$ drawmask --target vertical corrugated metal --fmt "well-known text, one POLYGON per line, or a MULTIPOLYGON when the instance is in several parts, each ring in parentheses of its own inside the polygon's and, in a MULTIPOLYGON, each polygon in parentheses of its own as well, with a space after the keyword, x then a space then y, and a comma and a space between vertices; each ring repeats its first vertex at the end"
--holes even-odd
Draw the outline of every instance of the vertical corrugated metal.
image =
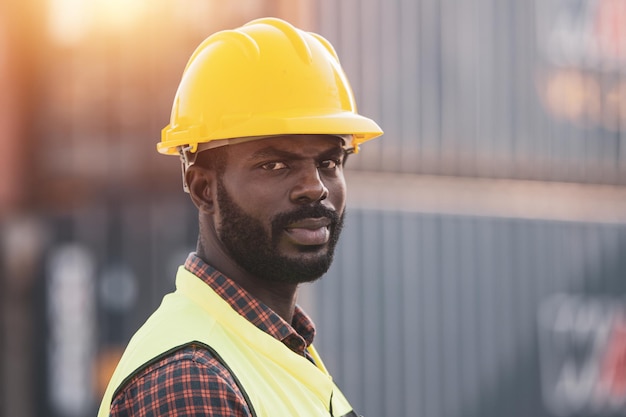
MULTIPOLYGON (((451 216, 358 209, 359 201, 354 201, 334 268, 315 289, 320 335, 318 341, 337 377, 361 413, 368 415, 481 416, 548 416, 541 394, 537 315, 542 302, 553 293, 567 293, 608 296, 624 294, 626 225, 451 216)), ((334 2, 328 0, 319 2, 319 30, 336 45, 363 112, 379 121, 386 133, 383 139, 364 145, 362 154, 350 159, 350 169, 422 174, 433 174, 625 185, 626 179, 623 133, 587 121, 571 122, 552 115, 546 103, 545 76, 554 70, 545 46, 558 13, 574 4, 559 0, 536 1, 378 0, 334 2)), ((592 75, 602 84, 604 75, 592 75)))
MULTIPOLYGON (((553 14, 540 2, 474 0, 470 2, 450 0, 404 0, 384 1, 378 0, 333 2, 326 0, 318 3, 319 29, 335 45, 353 85, 362 112, 379 120, 386 133, 384 140, 367 144, 367 151, 352 163, 352 168, 428 174, 461 175, 620 184, 626 183, 623 136, 617 131, 585 121, 566 122, 550 115, 545 102, 546 87, 541 78, 554 69, 544 47, 558 17, 556 13, 568 7, 567 0, 546 0, 557 5, 553 14), (549 28, 546 35, 535 30, 540 24, 549 28)), ((600 85, 623 82, 623 70, 610 78, 599 73, 595 75, 600 85)), ((607 89, 606 100, 623 100, 624 93, 615 90, 611 99, 607 89)))
POLYGON ((541 416, 549 414, 541 404, 536 317, 541 303, 550 295, 562 292, 588 294, 620 295, 626 293, 626 283, 623 279, 626 226, 550 221, 484 218, 354 210, 350 214, 334 266, 326 277, 312 288, 317 304, 313 310, 319 329, 317 342, 337 380, 360 413, 365 415, 492 416, 541 416))

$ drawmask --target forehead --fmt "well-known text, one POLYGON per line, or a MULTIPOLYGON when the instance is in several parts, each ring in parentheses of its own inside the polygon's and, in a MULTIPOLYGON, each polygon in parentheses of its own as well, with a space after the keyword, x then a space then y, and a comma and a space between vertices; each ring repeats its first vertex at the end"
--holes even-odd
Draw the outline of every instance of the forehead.
POLYGON ((328 152, 335 151, 339 153, 343 153, 343 139, 337 136, 329 135, 286 135, 284 136, 276 136, 228 146, 229 161, 233 161, 237 159, 243 160, 267 155, 285 153, 291 154, 295 157, 314 157, 328 152))

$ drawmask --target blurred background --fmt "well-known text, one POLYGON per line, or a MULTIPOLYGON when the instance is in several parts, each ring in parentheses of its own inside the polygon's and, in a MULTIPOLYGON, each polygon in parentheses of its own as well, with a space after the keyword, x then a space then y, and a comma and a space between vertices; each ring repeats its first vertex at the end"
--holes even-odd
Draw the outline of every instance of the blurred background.
POLYGON ((626 0, 0 0, 0 416, 82 417, 94 415, 108 377, 129 337, 173 287, 175 269, 196 246, 196 212, 181 188, 178 160, 156 154, 155 145, 168 121, 173 97, 187 58, 202 40, 216 30, 235 27, 259 16, 277 16, 327 37, 336 48, 352 84, 362 113, 379 121, 385 136, 367 144, 348 163, 349 207, 346 226, 333 267, 325 279, 302 289, 301 301, 318 324, 317 344, 336 380, 359 413, 368 416, 489 417, 504 416, 624 416, 626 412, 626 0))

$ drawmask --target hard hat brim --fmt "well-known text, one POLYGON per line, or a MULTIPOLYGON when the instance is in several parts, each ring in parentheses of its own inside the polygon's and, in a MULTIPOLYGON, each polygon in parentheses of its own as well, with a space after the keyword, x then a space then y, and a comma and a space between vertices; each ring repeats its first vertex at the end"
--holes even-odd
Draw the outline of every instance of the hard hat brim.
POLYGON ((358 145, 383 134, 382 130, 377 123, 366 117, 350 112, 334 112, 323 116, 318 114, 309 116, 274 115, 241 117, 237 120, 224 120, 220 129, 208 133, 203 125, 185 126, 176 126, 168 125, 162 131, 162 141, 156 144, 158 152, 163 154, 174 155, 179 153, 179 148, 191 145, 190 152, 195 152, 198 143, 237 138, 256 136, 307 134, 353 135, 353 146, 358 152, 358 145))

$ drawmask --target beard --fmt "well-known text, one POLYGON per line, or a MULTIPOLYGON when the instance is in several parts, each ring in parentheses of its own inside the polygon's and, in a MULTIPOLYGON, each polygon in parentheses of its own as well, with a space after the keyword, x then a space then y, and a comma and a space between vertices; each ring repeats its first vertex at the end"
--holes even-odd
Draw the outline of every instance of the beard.
POLYGON ((247 214, 238 204, 234 202, 221 182, 217 181, 217 197, 222 217, 218 235, 228 253, 237 264, 249 273, 265 281, 299 284, 316 280, 326 273, 332 263, 335 248, 343 225, 344 213, 338 215, 336 211, 329 209, 321 204, 302 206, 292 211, 280 213, 271 219, 271 229, 269 233, 261 222, 247 214), (279 241, 287 226, 291 223, 309 218, 319 218, 324 217, 330 219, 329 231, 330 235, 325 250, 318 246, 304 246, 299 249, 302 257, 291 257, 281 254, 279 250, 279 241))

